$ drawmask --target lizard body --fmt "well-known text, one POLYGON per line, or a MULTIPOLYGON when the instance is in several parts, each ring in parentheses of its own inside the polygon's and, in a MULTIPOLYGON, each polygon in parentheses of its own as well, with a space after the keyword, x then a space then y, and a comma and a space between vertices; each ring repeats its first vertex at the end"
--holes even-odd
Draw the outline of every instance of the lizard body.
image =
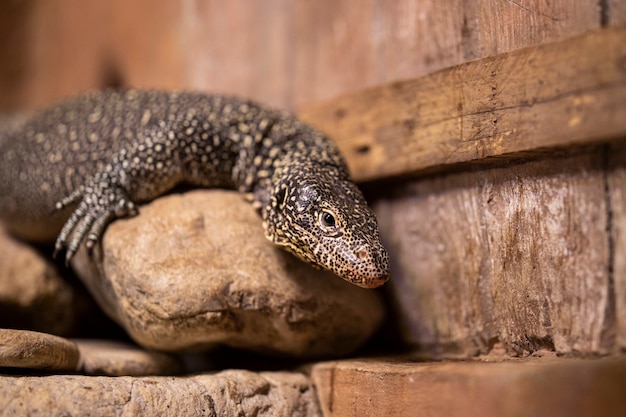
POLYGON ((389 256, 380 241, 376 219, 359 189, 351 181, 347 167, 335 144, 320 133, 289 114, 238 98, 194 93, 126 90, 90 93, 69 99, 7 128, 0 135, 0 216, 13 234, 31 241, 55 242, 56 251, 65 250, 68 262, 83 241, 89 249, 98 241, 107 224, 116 218, 136 213, 135 204, 152 200, 181 182, 195 186, 234 188, 245 194, 260 212, 267 238, 315 266, 324 268, 359 286, 376 288, 389 278, 389 256))

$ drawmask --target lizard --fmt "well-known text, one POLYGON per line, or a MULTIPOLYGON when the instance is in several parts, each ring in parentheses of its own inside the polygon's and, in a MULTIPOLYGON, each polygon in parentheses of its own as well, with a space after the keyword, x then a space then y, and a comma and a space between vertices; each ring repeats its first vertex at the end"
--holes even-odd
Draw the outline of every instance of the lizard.
POLYGON ((28 241, 54 243, 55 254, 64 251, 67 265, 82 243, 91 251, 112 220, 138 214, 138 204, 150 201, 182 183, 196 187, 219 187, 239 190, 260 213, 265 235, 272 242, 317 268, 325 269, 352 283, 365 288, 377 288, 389 279, 389 256, 380 239, 377 220, 359 188, 352 181, 346 162, 333 141, 292 114, 242 98, 197 92, 177 92, 153 90, 110 90, 86 92, 70 98, 14 124, 0 133, 0 216, 11 234, 28 241))

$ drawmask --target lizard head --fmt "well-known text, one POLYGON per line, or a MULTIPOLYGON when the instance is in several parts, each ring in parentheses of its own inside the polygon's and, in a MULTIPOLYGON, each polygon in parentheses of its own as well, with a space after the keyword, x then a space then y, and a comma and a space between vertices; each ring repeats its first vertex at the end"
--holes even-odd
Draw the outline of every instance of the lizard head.
POLYGON ((328 170, 320 169, 313 171, 305 169, 298 169, 277 182, 270 194, 270 201, 263 213, 265 232, 268 239, 316 267, 329 270, 347 281, 364 288, 375 288, 385 283, 390 276, 388 255, 380 240, 377 221, 373 212, 367 204, 361 192, 354 183, 328 170))

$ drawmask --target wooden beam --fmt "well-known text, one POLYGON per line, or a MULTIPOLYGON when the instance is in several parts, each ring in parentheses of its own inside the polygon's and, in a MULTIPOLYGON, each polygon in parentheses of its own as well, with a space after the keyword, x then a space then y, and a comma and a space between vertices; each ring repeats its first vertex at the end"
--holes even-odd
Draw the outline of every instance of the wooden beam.
POLYGON ((508 157, 547 148, 567 147, 626 137, 626 26, 594 31, 578 37, 488 57, 444 70, 421 78, 389 84, 302 108, 299 115, 335 139, 346 157, 356 180, 365 181, 412 173, 442 169, 449 165, 485 159, 491 157, 508 157))
POLYGON ((592 360, 547 357, 498 362, 484 361, 419 363, 395 359, 369 360, 354 360, 320 363, 313 366, 312 375, 324 417, 362 417, 479 416, 483 417, 502 416, 622 416, 626 405, 626 398, 623 394, 623 387, 626 382, 626 362, 624 358, 592 360))

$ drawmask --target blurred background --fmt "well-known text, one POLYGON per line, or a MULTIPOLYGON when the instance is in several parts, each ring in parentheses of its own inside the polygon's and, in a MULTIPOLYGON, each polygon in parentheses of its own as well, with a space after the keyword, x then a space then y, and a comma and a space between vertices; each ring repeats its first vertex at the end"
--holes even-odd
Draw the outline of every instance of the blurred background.
POLYGON ((0 111, 38 107, 85 90, 112 86, 184 89, 234 93, 293 110, 302 105, 384 83, 420 76, 467 61, 519 48, 569 37, 597 28, 626 22, 626 2, 618 0, 551 1, 537 0, 445 0, 352 1, 345 0, 291 1, 287 0, 231 1, 205 0, 132 1, 116 0, 1 0, 0 5, 0 111))

